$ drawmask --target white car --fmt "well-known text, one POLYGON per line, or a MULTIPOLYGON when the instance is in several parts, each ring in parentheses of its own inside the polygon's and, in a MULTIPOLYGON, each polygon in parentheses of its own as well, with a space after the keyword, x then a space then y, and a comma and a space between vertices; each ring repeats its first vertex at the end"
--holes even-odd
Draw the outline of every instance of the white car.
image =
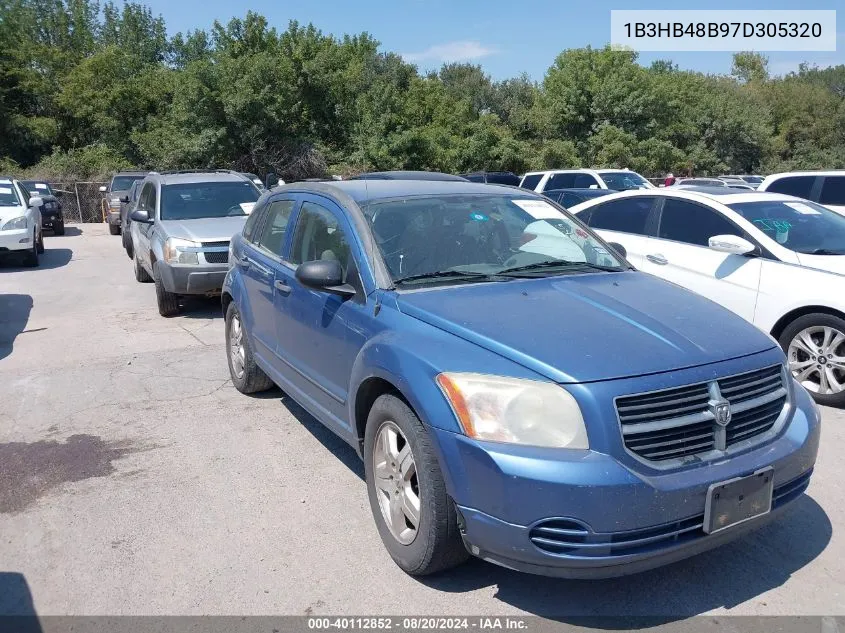
POLYGON ((652 189, 656 187, 638 173, 625 169, 566 169, 564 170, 550 170, 526 173, 522 178, 519 187, 539 192, 561 189, 584 188, 609 189, 619 191, 638 189, 652 189))
POLYGON ((609 241, 621 244, 633 266, 696 292, 732 310, 774 337, 787 354, 790 370, 821 404, 845 405, 845 217, 813 202, 781 194, 748 192, 716 187, 695 189, 668 188, 612 194, 577 205, 569 210, 609 241))
POLYGON ((17 180, 0 177, 0 256, 23 255, 25 265, 35 267, 39 265, 39 254, 44 252, 41 211, 43 200, 40 196, 30 197, 17 180))
POLYGON ((845 170, 834 170, 832 171, 813 171, 791 172, 773 174, 765 178, 758 188, 758 191, 765 191, 795 196, 819 203, 840 213, 845 214, 845 170))

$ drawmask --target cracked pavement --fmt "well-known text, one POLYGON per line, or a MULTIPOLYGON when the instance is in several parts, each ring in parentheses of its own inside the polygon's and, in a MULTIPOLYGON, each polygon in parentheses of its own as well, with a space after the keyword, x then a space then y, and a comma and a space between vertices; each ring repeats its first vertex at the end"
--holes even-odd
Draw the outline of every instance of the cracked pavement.
POLYGON ((20 613, 30 597, 38 614, 314 614, 473 615, 531 613, 566 619, 580 616, 643 615, 678 619, 701 613, 822 615, 845 613, 845 459, 845 412, 825 408, 821 452, 809 493, 782 520, 726 547, 668 567, 628 578, 586 582, 545 579, 519 574, 475 560, 450 574, 418 581, 401 573, 383 549, 371 518, 360 462, 353 451, 277 390, 255 397, 242 396, 231 386, 223 348, 223 325, 216 300, 191 301, 183 316, 165 320, 157 315, 152 284, 137 284, 118 237, 109 236, 105 225, 69 226, 67 237, 47 236, 42 268, 27 270, 0 263, 0 613, 20 613))

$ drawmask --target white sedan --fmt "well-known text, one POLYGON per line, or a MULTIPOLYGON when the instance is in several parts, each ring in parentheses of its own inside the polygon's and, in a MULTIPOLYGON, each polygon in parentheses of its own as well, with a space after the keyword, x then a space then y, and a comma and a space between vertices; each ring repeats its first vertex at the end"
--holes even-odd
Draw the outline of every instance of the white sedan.
POLYGON ((36 267, 39 263, 39 255, 44 251, 41 214, 40 209, 43 204, 43 199, 37 196, 30 197, 17 180, 0 177, 0 256, 23 255, 26 266, 36 267))
POLYGON ((665 189, 622 192, 584 202, 569 210, 611 242, 622 244, 633 266, 703 295, 742 316, 776 338, 787 354, 790 370, 821 404, 845 405, 845 217, 815 203, 782 194, 738 191, 727 188, 665 189))

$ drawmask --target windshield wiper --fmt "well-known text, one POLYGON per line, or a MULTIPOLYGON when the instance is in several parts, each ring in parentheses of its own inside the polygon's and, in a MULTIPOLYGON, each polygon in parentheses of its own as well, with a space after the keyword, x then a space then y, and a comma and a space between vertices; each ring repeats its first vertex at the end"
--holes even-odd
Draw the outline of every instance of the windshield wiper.
POLYGON ((819 248, 811 251, 800 251, 805 254, 824 255, 845 255, 845 251, 839 251, 828 249, 823 248, 819 248))
POLYGON ((619 272, 623 268, 600 265, 587 262, 581 262, 565 260, 556 260, 552 261, 545 261, 504 269, 497 272, 498 275, 507 275, 515 273, 535 271, 546 269, 560 268, 564 269, 579 268, 586 268, 611 272, 619 272))
POLYGON ((499 274, 494 275, 478 272, 451 270, 443 270, 406 276, 394 280, 394 284, 403 284, 409 282, 438 279, 450 279, 462 280, 507 281, 507 279, 495 278, 499 274))

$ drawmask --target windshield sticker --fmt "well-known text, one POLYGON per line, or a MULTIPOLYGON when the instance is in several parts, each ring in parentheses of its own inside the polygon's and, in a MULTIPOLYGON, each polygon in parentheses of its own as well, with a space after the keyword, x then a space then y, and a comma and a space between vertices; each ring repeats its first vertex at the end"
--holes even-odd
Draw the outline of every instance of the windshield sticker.
POLYGON ((482 213, 478 212, 470 212, 470 219, 474 221, 480 222, 484 222, 488 220, 488 216, 482 213))
POLYGON ((45 184, 38 183, 34 185, 36 189, 41 190, 46 190, 47 188, 46 184, 45 184))
POLYGON ((795 203, 789 202, 784 203, 789 207, 797 211, 802 214, 807 215, 821 215, 821 212, 803 203, 797 202, 795 203))
POLYGON ((526 199, 522 200, 512 200, 513 204, 517 205, 536 219, 561 218, 562 214, 556 208, 546 201, 533 199, 526 199))
POLYGON ((239 203, 242 209, 246 215, 249 215, 253 209, 255 205, 255 202, 242 202, 244 203, 239 203))
POLYGON ((756 224, 765 231, 784 232, 788 232, 793 226, 790 222, 784 219, 754 219, 752 222, 756 224))
POLYGON ((9 187, 0 187, 0 194, 12 194, 12 189, 9 187))

